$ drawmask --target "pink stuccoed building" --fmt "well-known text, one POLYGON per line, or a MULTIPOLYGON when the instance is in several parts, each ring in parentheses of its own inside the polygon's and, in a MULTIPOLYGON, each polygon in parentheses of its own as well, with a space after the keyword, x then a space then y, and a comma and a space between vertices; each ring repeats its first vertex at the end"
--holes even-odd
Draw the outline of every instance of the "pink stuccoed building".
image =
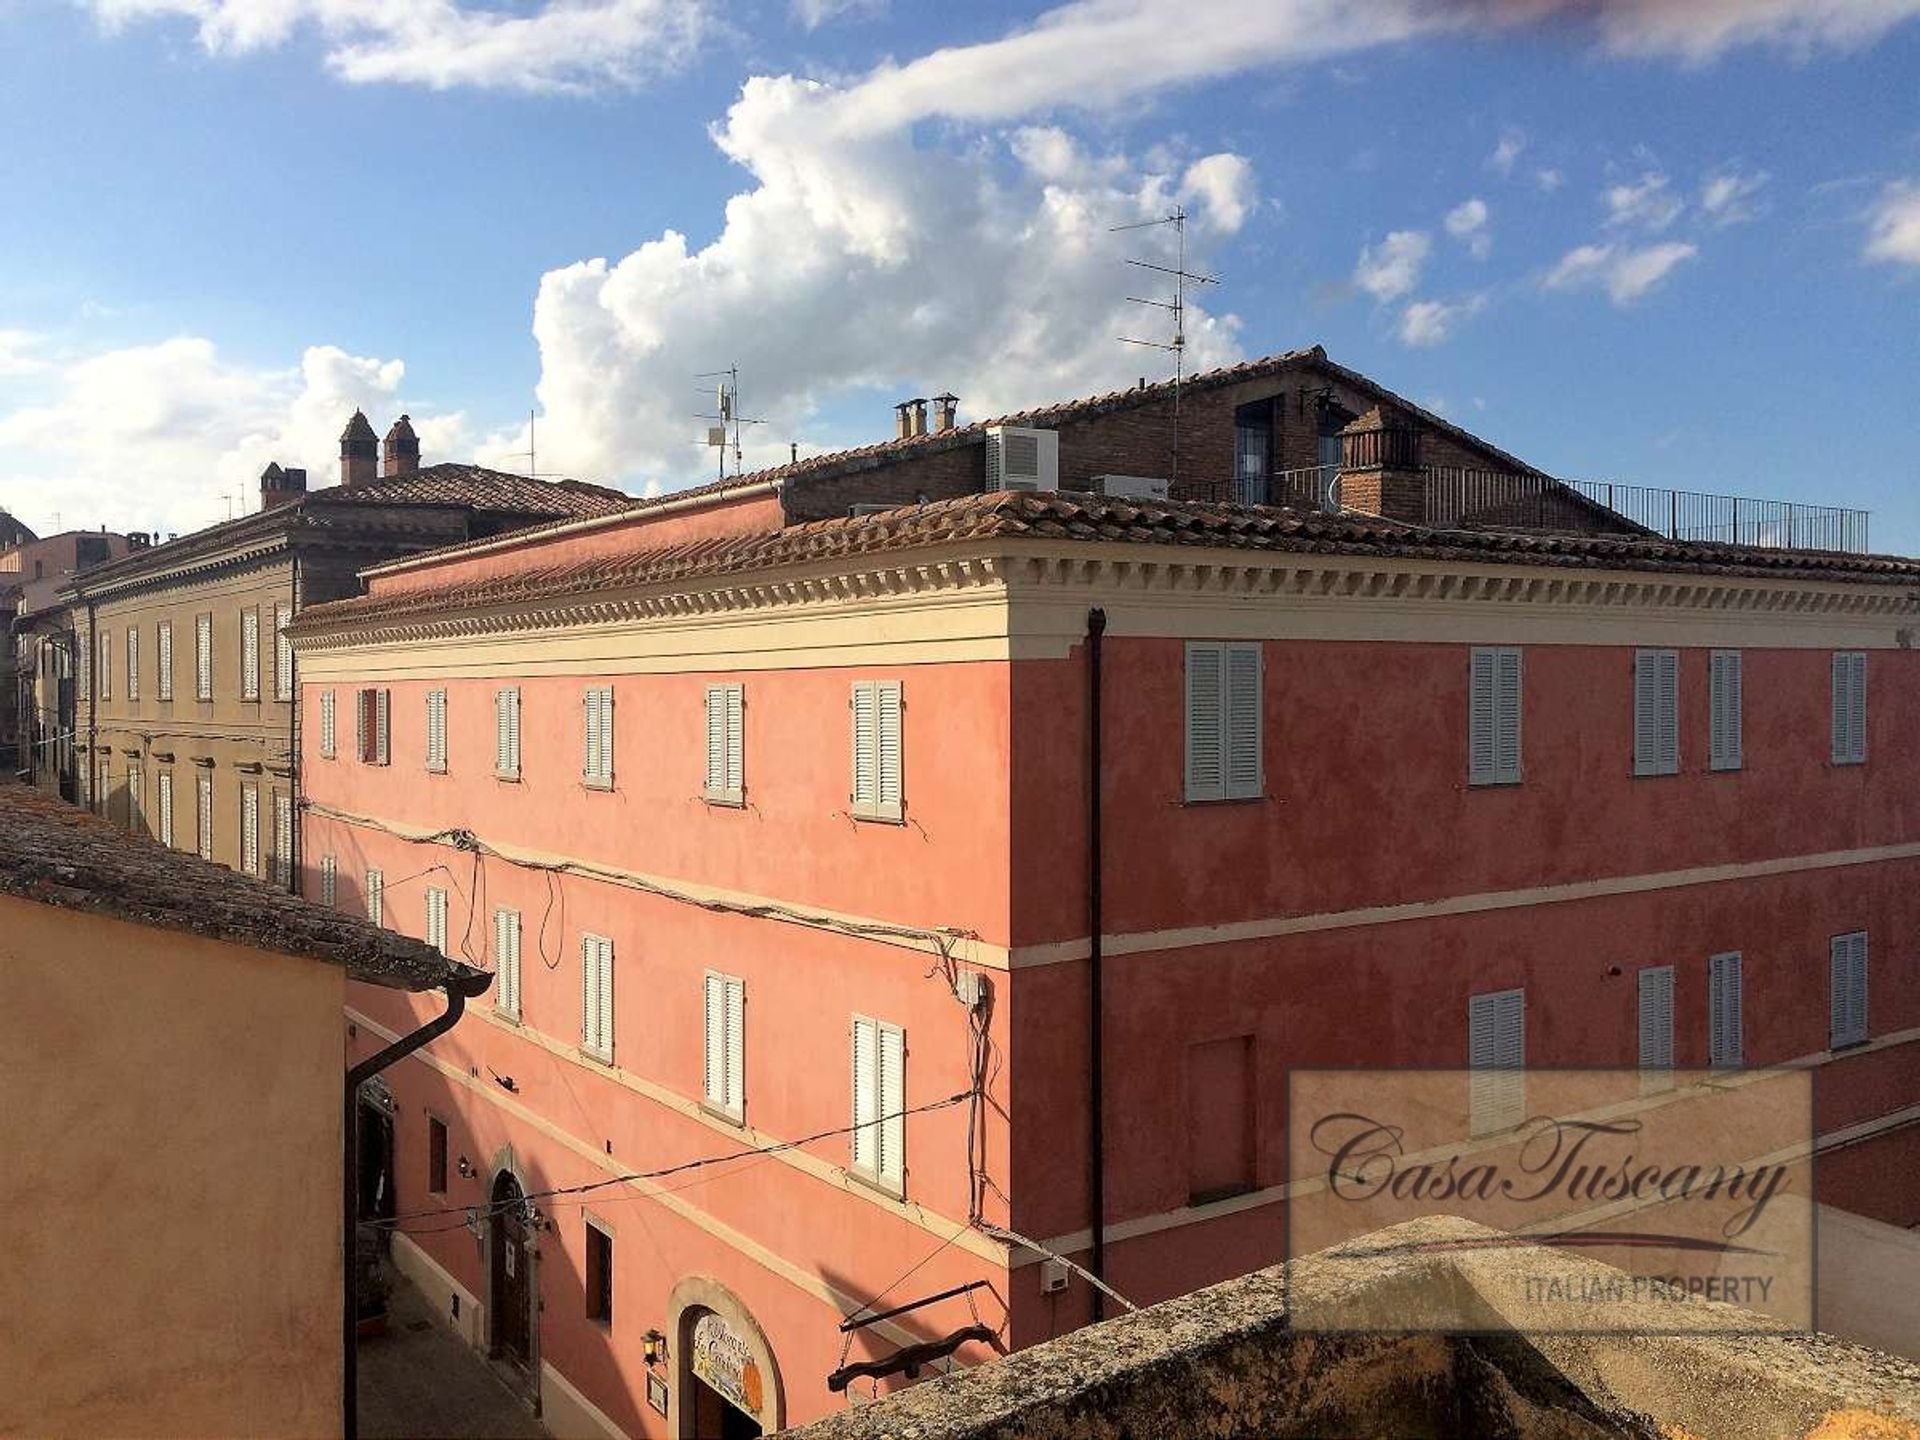
MULTIPOLYGON (((1920 812, 1913 800, 1920 671, 1910 650, 1920 564, 1746 534, 1668 538, 1622 494, 1560 484, 1313 351, 1197 377, 1183 393, 1176 482, 1170 393, 1157 385, 978 425, 908 401, 894 441, 372 569, 365 597, 310 608, 297 619, 305 893, 419 937, 496 975, 467 1021, 363 1097, 362 1207, 392 1233, 392 1256, 565 1434, 753 1436, 1086 1323, 1102 1283, 1142 1304, 1277 1261, 1286 1249, 1285 1097, 1290 1070, 1334 1066, 1815 1068, 1822 1200, 1898 1226, 1920 1221, 1909 1176, 1920 1168, 1920 812)), ((346 1019, 355 1055, 418 1026, 429 1003, 354 986, 346 1019)), ((1802 535, 1852 519, 1793 511, 1802 535)))

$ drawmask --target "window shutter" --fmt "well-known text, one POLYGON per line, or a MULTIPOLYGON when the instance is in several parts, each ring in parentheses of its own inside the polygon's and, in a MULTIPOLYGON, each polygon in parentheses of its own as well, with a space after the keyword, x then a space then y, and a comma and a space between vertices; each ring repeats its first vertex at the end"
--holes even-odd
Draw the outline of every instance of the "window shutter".
POLYGON ((213 822, 212 783, 210 774, 202 772, 197 779, 197 829, 198 855, 204 860, 212 860, 213 844, 212 826, 213 822))
POLYGON ((747 693, 745 685, 728 685, 727 690, 727 795, 737 804, 746 799, 747 787, 746 761, 747 737, 746 715, 747 693))
POLYGON ((1496 777, 1501 783, 1518 783, 1522 777, 1522 715, 1523 693, 1522 651, 1509 648, 1496 651, 1495 761, 1496 777))
POLYGON ((1508 1129, 1525 1120, 1524 1081, 1524 990, 1516 989, 1469 997, 1469 1042, 1471 1133, 1478 1135, 1508 1129))
POLYGON ((1867 1020, 1867 987, 1868 953, 1866 932, 1835 936, 1830 942, 1830 1047, 1835 1049, 1864 1042, 1869 1036, 1867 1020))
POLYGON ((1225 647, 1226 686, 1225 791, 1227 798, 1258 798, 1263 791, 1262 722, 1263 701, 1261 648, 1257 645, 1232 645, 1225 647))
POLYGON ((273 875, 275 883, 283 888, 291 885, 294 842, 294 822, 291 795, 276 792, 273 796, 275 848, 273 875))
POLYGON ((496 775, 502 778, 515 779, 520 776, 520 692, 516 687, 496 690, 496 775))
POLYGON ((743 1114, 744 1076, 744 980, 730 976, 725 982, 725 1093, 724 1106, 728 1113, 737 1117, 743 1114))
POLYGON ((873 682, 855 682, 851 694, 852 722, 852 762, 851 795, 852 808, 856 814, 869 812, 876 806, 878 793, 878 746, 877 725, 878 697, 873 682))
POLYGON ((98 685, 100 699, 111 699, 111 634, 103 630, 99 637, 98 685))
POLYGON ((1710 655, 1710 767, 1715 770, 1737 770, 1742 768, 1742 653, 1736 650, 1715 650, 1710 655))
POLYGON ((1832 761, 1836 764, 1864 763, 1866 744, 1866 655, 1861 652, 1836 652, 1832 658, 1832 761))
POLYGON ((876 1117, 876 1078, 878 1066, 878 1028, 875 1022, 856 1016, 852 1023, 851 1049, 852 1067, 852 1113, 851 1160, 853 1168, 872 1173, 877 1172, 879 1139, 874 1121, 876 1117))
POLYGON ((582 1047, 590 1053, 598 1053, 600 1048, 597 1031, 600 1009, 598 993, 599 979, 595 958, 595 943, 593 937, 582 937, 581 947, 582 1004, 581 1035, 582 1047))
POLYGON ((320 753, 323 758, 336 758, 336 696, 334 690, 327 690, 320 693, 320 753))
POLYGON ((1227 706, 1224 647, 1216 643, 1194 642, 1186 646, 1186 739, 1185 798, 1189 801, 1207 801, 1227 798, 1226 711, 1227 706))
POLYGON ((157 679, 157 697, 163 701, 171 701, 173 697, 173 655, 171 621, 162 620, 158 623, 157 632, 156 658, 158 670, 157 679))
POLYGON ((722 799, 726 789, 726 705, 723 686, 708 686, 706 693, 706 764, 705 791, 709 799, 722 799))
POLYGON ((1678 772, 1678 654, 1673 650, 1640 650, 1635 653, 1634 681, 1635 703, 1634 747, 1634 774, 1643 776, 1672 774, 1678 772))
POLYGON ((1497 665, 1494 651, 1476 648, 1471 655, 1469 717, 1469 779, 1472 784, 1493 784, 1497 776, 1496 721, 1497 665))
POLYGON ((902 1182, 904 1171, 904 1035, 896 1026, 880 1025, 877 1029, 877 1080, 878 1152, 875 1170, 881 1179, 896 1187, 902 1182))
POLYGON ((513 1018, 520 1018, 520 913, 504 908, 496 908, 494 914, 495 1008, 513 1018))
POLYGON ((369 869, 366 873, 366 894, 368 917, 373 924, 378 925, 383 924, 383 875, 379 869, 369 869))
POLYGON ((598 941, 596 952, 597 983, 597 1035, 601 1057, 611 1061, 615 1043, 614 998, 614 947, 611 939, 603 938, 598 941))
POLYGON ((583 778, 590 783, 598 781, 601 773, 601 739, 599 725, 598 691, 589 688, 582 696, 584 743, 583 778))
POLYGON ((244 873, 257 875, 259 871, 259 819, 258 788, 252 785, 243 785, 241 791, 241 867, 244 873))
POLYGON ((293 691, 293 652, 291 644, 285 632, 291 616, 290 605, 277 603, 274 610, 275 634, 275 678, 276 698, 280 700, 291 700, 293 691))
POLYGON ((139 700, 140 670, 139 661, 140 657, 139 634, 137 627, 129 627, 127 634, 127 696, 129 700, 139 700))
POLYGON ((374 692, 374 721, 375 749, 374 764, 385 766, 390 762, 390 691, 382 687, 374 692))
POLYGON ((876 809, 884 818, 899 819, 902 813, 902 690, 899 682, 880 682, 875 685, 876 713, 876 809))
POLYGON ((337 889, 337 862, 335 857, 330 854, 322 857, 320 870, 321 878, 321 904, 330 907, 336 905, 337 889))
POLYGON ((196 695, 199 700, 210 700, 212 695, 213 675, 212 618, 210 614, 196 615, 196 695))
POLYGON ((725 983, 723 977, 709 972, 704 979, 704 1093, 708 1104, 725 1109, 725 983))
POLYGON ((241 611, 241 652, 240 656, 242 699, 257 700, 259 696, 259 614, 256 608, 248 608, 241 611))
POLYGON ((428 691, 426 699, 427 741, 426 765, 430 772, 445 773, 448 760, 447 737, 447 692, 443 689, 428 691))
POLYGON ((157 779, 157 803, 159 824, 158 839, 169 848, 174 846, 173 792, 173 776, 171 771, 163 770, 157 779))
POLYGON ((444 889, 428 888, 426 892, 426 942, 445 956, 447 947, 447 893, 444 889))
MULTIPOLYGON (((1673 997, 1674 969, 1670 966, 1642 968, 1638 973, 1638 1065, 1643 1072, 1672 1070, 1673 1065, 1673 997)), ((1642 1075, 1643 1085, 1662 1083, 1665 1077, 1642 1075)))
POLYGON ((1736 1067, 1742 1064, 1742 967, 1740 953, 1726 953, 1711 957, 1709 972, 1710 1005, 1709 1062, 1716 1067, 1736 1067))
POLYGON ((356 693, 356 751, 358 759, 363 763, 372 763, 375 754, 374 739, 374 691, 362 689, 356 693))

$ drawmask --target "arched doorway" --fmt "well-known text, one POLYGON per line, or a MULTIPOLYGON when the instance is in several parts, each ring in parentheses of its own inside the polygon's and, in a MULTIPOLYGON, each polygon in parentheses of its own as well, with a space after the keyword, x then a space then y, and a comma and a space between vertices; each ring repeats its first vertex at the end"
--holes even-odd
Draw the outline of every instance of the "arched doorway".
POLYGON ((492 1203, 489 1221, 489 1354, 530 1372, 533 1361, 531 1258, 528 1245, 527 1207, 522 1187, 512 1171, 502 1170, 496 1177, 490 1197, 492 1203))
POLYGON ((784 1427, 784 1398, 777 1363, 762 1329, 734 1294, 716 1282, 695 1277, 676 1285, 669 1307, 675 1316, 676 1434, 684 1440, 754 1440, 784 1427))

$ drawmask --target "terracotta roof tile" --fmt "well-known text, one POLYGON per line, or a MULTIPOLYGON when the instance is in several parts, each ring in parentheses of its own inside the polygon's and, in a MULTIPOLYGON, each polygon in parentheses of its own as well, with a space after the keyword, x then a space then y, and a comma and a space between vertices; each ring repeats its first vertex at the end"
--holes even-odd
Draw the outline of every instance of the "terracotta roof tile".
POLYGON ((1751 548, 1650 538, 1530 534, 1488 530, 1438 530, 1362 516, 1197 503, 1122 500, 1081 494, 999 492, 945 500, 869 515, 816 521, 761 535, 714 538, 559 565, 533 567, 504 576, 334 602, 304 609, 292 624, 296 634, 347 624, 701 580, 821 561, 853 565, 872 555, 983 540, 1058 540, 1259 551, 1365 555, 1571 567, 1903 583, 1920 581, 1920 562, 1895 557, 1751 548))
POLYGON ((275 952, 304 956, 343 967, 352 978, 399 989, 421 991, 456 982, 470 995, 484 987, 486 973, 450 960, 425 943, 372 925, 369 921, 310 902, 153 841, 132 835, 93 814, 21 785, 0 782, 0 894, 275 952))
POLYGON ((548 482, 468 464, 444 463, 421 468, 411 474, 378 480, 355 487, 336 486, 312 492, 305 498, 308 505, 453 505, 577 519, 627 508, 634 498, 618 491, 570 480, 548 482))

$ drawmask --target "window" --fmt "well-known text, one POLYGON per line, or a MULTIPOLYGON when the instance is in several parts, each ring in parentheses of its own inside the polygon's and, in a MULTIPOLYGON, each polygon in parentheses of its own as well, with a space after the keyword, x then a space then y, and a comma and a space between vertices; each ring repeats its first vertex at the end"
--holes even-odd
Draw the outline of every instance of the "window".
POLYGON ((1715 1067, 1739 1067, 1742 1063, 1742 957, 1738 952, 1711 956, 1709 964, 1709 1064, 1715 1067))
POLYGON ((210 773, 202 771, 197 780, 197 807, 196 824, 198 853, 201 859, 211 861, 213 857, 213 786, 210 773))
POLYGON ((357 691, 357 747, 361 763, 384 766, 390 762, 390 694, 389 690, 368 688, 357 691))
POLYGON ((856 682, 852 689, 852 785, 849 804, 854 818, 898 822, 903 819, 902 788, 901 684, 896 681, 878 682, 856 682))
POLYGON ((1742 769, 1742 652, 1735 650, 1715 650, 1710 653, 1710 768, 1716 771, 1729 771, 1742 769))
POLYGON ((241 868, 244 873, 258 875, 260 870, 259 795, 257 786, 244 783, 241 787, 241 868))
POLYGON ((1522 728, 1523 670, 1521 649, 1506 647, 1476 647, 1471 653, 1470 669, 1469 784, 1474 785, 1518 784, 1522 778, 1522 728))
POLYGON ((291 616, 291 606, 285 603, 277 603, 274 608, 275 652, 275 699, 286 702, 293 698, 294 680, 294 656, 292 646, 286 632, 291 616))
POLYGON ((521 697, 519 688, 506 688, 495 691, 496 727, 496 777, 516 781, 521 775, 521 697))
POLYGON ((127 822, 129 830, 138 835, 144 828, 144 799, 143 768, 138 761, 129 761, 127 769, 128 782, 127 799, 127 822))
POLYGON ((494 912, 495 1008, 505 1016, 517 1020, 521 1012, 521 917, 518 911, 497 907, 494 912))
POLYGON ((614 690, 610 687, 597 687, 586 690, 583 701, 584 745, 583 776, 586 785, 599 788, 611 788, 613 773, 613 733, 614 690))
POLYGON ((1188 802, 1257 798, 1263 794, 1262 729, 1262 655, 1260 645, 1193 642, 1186 646, 1186 716, 1185 797, 1188 802))
POLYGON ((429 1115, 428 1123, 428 1192, 436 1194, 445 1194, 448 1188, 448 1127, 439 1117, 429 1115))
POLYGON ((740 978, 708 971, 704 983, 705 1044, 704 1089, 706 1106, 738 1122, 743 1118, 743 1074, 744 983, 740 978))
POLYGON ((156 837, 163 844, 172 849, 175 843, 173 796, 173 772, 164 768, 158 775, 156 796, 157 826, 156 837))
POLYGON ((259 611, 250 607, 240 611, 240 658, 241 696, 243 700, 256 701, 260 698, 259 611))
POLYGON ((283 889, 290 887, 292 881, 295 832, 292 796, 277 791, 273 796, 274 844, 272 878, 275 885, 283 889))
POLYGON ((429 772, 446 773, 448 766, 447 731, 447 693, 443 688, 426 692, 426 767, 429 772))
POLYGON ((212 614, 204 613, 195 616, 196 668, 196 699, 200 701, 211 701, 213 692, 213 671, 212 614))
POLYGON ((1867 1042, 1868 942, 1866 931, 1833 936, 1830 942, 1830 1048, 1835 1050, 1867 1042))
POLYGON ((378 869, 367 869, 365 879, 365 896, 368 918, 375 925, 383 924, 383 873, 378 869))
POLYGON ((613 941, 605 937, 586 935, 582 941, 582 1049, 595 1058, 611 1064, 614 1044, 613 941))
POLYGON ((1255 1140, 1254 1043, 1252 1035, 1240 1035, 1188 1046, 1186 1064, 1189 1204, 1201 1205, 1255 1189, 1255 1140))
POLYGON ((1636 776, 1670 775, 1679 773, 1678 679, 1678 652, 1671 650, 1637 650, 1634 659, 1634 739, 1633 772, 1636 776))
POLYGON ((585 1219, 586 1238, 585 1293, 587 1319, 609 1328, 613 1320, 613 1236, 591 1217, 585 1219))
POLYGON ((710 803, 739 806, 744 804, 743 769, 743 685, 710 685, 706 691, 706 764, 705 797, 710 803))
POLYGON ((1831 758, 1834 765, 1864 764, 1866 749, 1866 655, 1862 652, 1836 652, 1832 658, 1832 731, 1831 758))
POLYGON ((321 903, 328 907, 334 907, 337 901, 337 861, 335 855, 329 854, 322 857, 320 867, 321 903))
POLYGON ((319 698, 320 718, 319 752, 322 758, 333 759, 337 753, 336 698, 334 690, 321 691, 319 698))
POLYGON ((443 955, 447 955, 448 905, 448 892, 443 888, 429 888, 425 891, 426 921, 425 941, 443 955))
POLYGON ((852 1128, 850 1144, 850 1168, 856 1174, 897 1194, 904 1193, 904 1032, 899 1027, 858 1015, 852 1019, 852 1128))
POLYGON ((1671 1072, 1674 1064, 1673 1029, 1674 968, 1670 966, 1641 968, 1638 973, 1638 1061, 1642 1091, 1669 1088, 1672 1083, 1671 1072))
POLYGON ((103 630, 98 638, 99 659, 98 668, 98 698, 104 700, 111 699, 111 638, 109 633, 103 630))
POLYGON ((86 699, 92 697, 90 651, 91 640, 80 636, 76 641, 76 689, 78 698, 86 699))
POLYGON ((137 701, 140 697, 140 656, 139 631, 137 627, 130 626, 127 632, 126 642, 127 654, 127 698, 131 701, 137 701))
POLYGON ((1524 1063, 1525 1059, 1524 990, 1519 988, 1469 997, 1469 1064, 1473 1072, 1470 1084, 1470 1134, 1478 1136, 1510 1129, 1525 1121, 1524 1063))
POLYGON ((169 702, 173 699, 173 658, 172 629, 170 620, 161 620, 157 626, 157 697, 160 701, 169 702))

